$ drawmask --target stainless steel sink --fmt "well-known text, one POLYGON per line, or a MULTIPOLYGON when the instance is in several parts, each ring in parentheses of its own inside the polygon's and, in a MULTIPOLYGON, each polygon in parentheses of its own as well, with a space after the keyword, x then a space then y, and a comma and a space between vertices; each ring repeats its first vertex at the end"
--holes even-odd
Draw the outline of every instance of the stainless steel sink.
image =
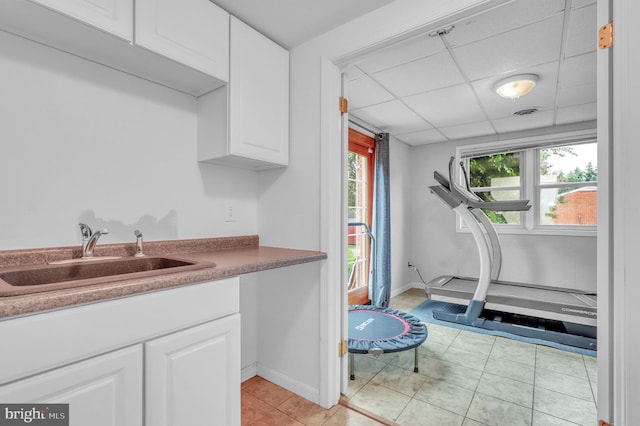
POLYGON ((210 263, 201 263, 166 257, 131 257, 111 260, 85 262, 79 261, 74 263, 42 265, 8 268, 0 271, 0 296, 7 296, 40 292, 66 288, 84 286, 113 281, 118 281, 140 277, 144 277, 167 273, 216 266, 210 263))

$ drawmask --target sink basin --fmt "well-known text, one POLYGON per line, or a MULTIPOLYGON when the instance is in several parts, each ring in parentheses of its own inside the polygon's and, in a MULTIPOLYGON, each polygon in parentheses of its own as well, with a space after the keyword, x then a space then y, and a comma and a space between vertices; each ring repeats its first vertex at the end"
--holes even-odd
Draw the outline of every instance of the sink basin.
POLYGON ((0 273, 0 296, 6 296, 39 292, 96 284, 100 283, 152 276, 160 274, 214 266, 210 263, 201 263, 166 257, 131 257, 112 260, 70 263, 53 265, 43 265, 8 268, 0 273))

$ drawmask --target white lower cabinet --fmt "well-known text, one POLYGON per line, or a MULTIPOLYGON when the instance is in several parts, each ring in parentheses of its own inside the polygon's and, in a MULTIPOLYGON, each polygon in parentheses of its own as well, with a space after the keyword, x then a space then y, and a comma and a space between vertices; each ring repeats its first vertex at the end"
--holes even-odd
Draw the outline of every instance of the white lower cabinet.
POLYGON ((210 425, 233 426, 240 425, 240 385, 241 365, 239 297, 239 278, 235 277, 187 286, 49 312, 0 321, 2 344, 0 351, 0 403, 68 403, 70 426, 199 426, 210 425))
POLYGON ((195 327, 154 340, 145 344, 146 422, 148 426, 167 426, 240 425, 240 419, 240 315, 238 314, 195 327))
POLYGON ((69 425, 74 426, 114 426, 139 426, 143 424, 143 385, 142 344, 106 354, 9 384, 0 387, 0 400, 4 403, 69 403, 69 425))

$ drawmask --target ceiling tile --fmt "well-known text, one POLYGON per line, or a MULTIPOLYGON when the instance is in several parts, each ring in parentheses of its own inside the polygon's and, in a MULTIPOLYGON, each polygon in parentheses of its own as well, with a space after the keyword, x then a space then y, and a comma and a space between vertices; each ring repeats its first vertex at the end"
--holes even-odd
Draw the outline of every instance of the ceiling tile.
POLYGON ((380 103, 394 99, 393 95, 388 92, 369 77, 365 75, 349 82, 347 98, 349 99, 349 105, 351 109, 356 109, 380 103))
POLYGON ((469 79, 473 81, 495 75, 505 74, 517 70, 521 70, 535 65, 542 64, 559 60, 563 19, 562 15, 557 15, 545 20, 505 33, 453 49, 459 64, 469 79))
POLYGON ((394 134, 427 129, 432 127, 402 103, 402 102, 395 100, 351 111, 350 113, 356 117, 375 126, 384 131, 394 134))
POLYGON ((561 107, 571 106, 596 102, 597 98, 597 87, 595 83, 591 84, 587 84, 569 87, 564 87, 560 89, 559 94, 558 106, 561 107))
POLYGON ((559 81, 560 88, 577 86, 587 84, 595 84, 597 80, 596 70, 597 66, 597 59, 596 52, 594 52, 569 58, 565 60, 561 67, 559 81))
POLYGON ((567 37, 567 41, 565 49, 565 57, 569 57, 589 52, 596 51, 596 47, 598 42, 596 12, 596 4, 578 9, 572 9, 569 19, 569 27, 567 37))
POLYGON ((403 64, 422 58, 433 55, 444 50, 444 45, 440 39, 430 37, 425 34, 395 44, 379 50, 356 61, 356 65, 361 69, 370 74, 376 72, 403 64))
POLYGON ((520 116, 513 116, 492 120, 493 123, 498 133, 504 133, 544 127, 548 127, 553 125, 553 117, 554 115, 553 110, 547 110, 545 111, 540 111, 530 115, 520 116))
POLYGON ((409 133, 396 136, 396 138, 410 145, 415 146, 447 141, 446 137, 436 130, 434 129, 430 129, 428 130, 424 130, 422 131, 409 133))
POLYGON ((597 0, 572 0, 572 4, 571 7, 574 8, 578 8, 597 3, 597 0))
POLYGON ((543 65, 529 68, 524 71, 538 75, 539 79, 531 93, 516 100, 505 99, 499 96, 495 91, 495 85, 501 79, 509 76, 509 74, 498 77, 491 77, 473 82, 472 84, 485 111, 490 119, 511 116, 513 112, 527 108, 536 107, 540 109, 553 109, 555 105, 555 98, 559 62, 554 62, 543 65))
POLYGON ((544 19, 563 12, 566 0, 518 0, 487 12, 466 19, 455 24, 455 28, 445 37, 452 47, 459 46, 497 35, 544 19))
POLYGON ((383 71, 373 74, 372 77, 388 90, 397 96, 402 97, 431 90, 454 85, 465 81, 447 51, 434 55, 383 71))
POLYGON ((443 89, 429 92, 403 98, 404 102, 415 111, 423 117, 435 127, 451 126, 461 124, 481 121, 486 119, 485 115, 478 105, 472 89, 467 84, 463 84, 443 89))
POLYGON ((556 124, 563 124, 594 120, 597 118, 597 104, 595 103, 572 106, 558 109, 556 124))
POLYGON ((442 127, 438 128, 448 139, 452 140, 496 134, 490 122, 486 121, 480 121, 482 122, 470 123, 449 127, 442 127))

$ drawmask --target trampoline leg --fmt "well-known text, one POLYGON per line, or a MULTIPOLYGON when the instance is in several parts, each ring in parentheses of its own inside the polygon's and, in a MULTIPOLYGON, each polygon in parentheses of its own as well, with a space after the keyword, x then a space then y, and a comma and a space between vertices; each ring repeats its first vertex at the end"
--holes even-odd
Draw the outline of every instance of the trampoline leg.
POLYGON ((415 347, 414 360, 414 372, 418 373, 419 372, 418 363, 418 347, 415 347))
POLYGON ((353 353, 349 353, 349 368, 350 380, 355 380, 354 367, 354 355, 353 353))

